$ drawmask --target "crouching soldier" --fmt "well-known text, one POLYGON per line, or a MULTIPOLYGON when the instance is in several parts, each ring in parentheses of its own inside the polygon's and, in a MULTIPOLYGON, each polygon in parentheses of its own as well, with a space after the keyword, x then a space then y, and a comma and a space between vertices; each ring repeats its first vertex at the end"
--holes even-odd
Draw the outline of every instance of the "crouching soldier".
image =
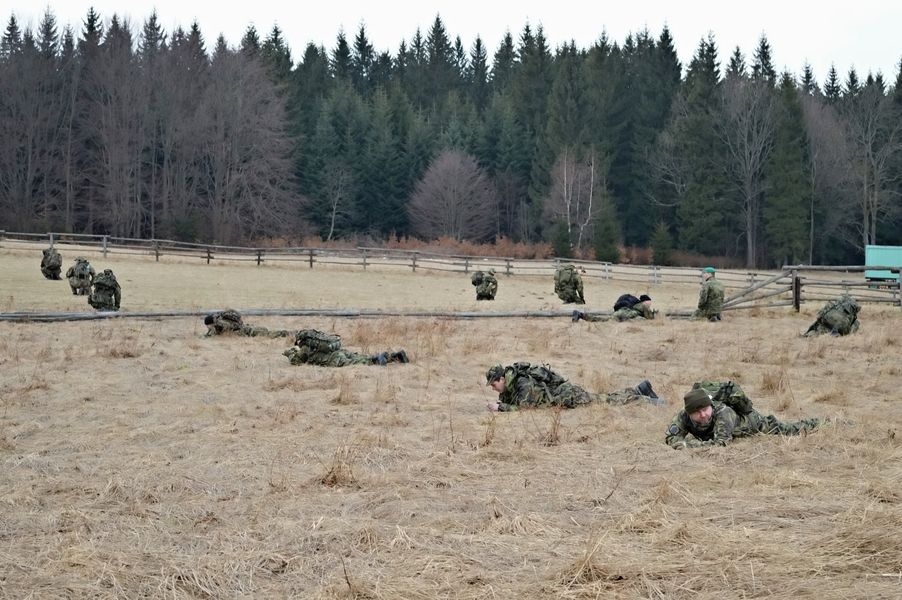
POLYGON ((52 247, 47 249, 42 250, 43 256, 41 262, 41 272, 45 278, 53 280, 61 280, 61 272, 62 258, 60 254, 55 248, 52 247))
POLYGON ((70 266, 66 273, 66 276, 70 285, 73 295, 89 295, 95 274, 95 271, 85 257, 76 257, 74 265, 70 266))
POLYGON ((471 282, 476 288, 476 300, 494 300, 498 287, 498 283, 493 270, 489 270, 487 273, 482 271, 476 271, 471 278, 471 282))
POLYGON ((121 300, 121 289, 115 276, 111 269, 105 269, 102 273, 96 276, 93 281, 93 290, 88 298, 88 302, 93 308, 103 311, 119 311, 121 300))
POLYGON ((342 348, 340 337, 334 334, 329 334, 313 329, 306 329, 297 332, 294 346, 284 351, 283 355, 287 357, 292 365, 298 365, 307 364, 332 367, 342 367, 350 365, 380 365, 384 366, 391 362, 408 363, 409 358, 405 350, 387 351, 372 355, 368 355, 350 351, 342 348))
POLYGON ((630 294, 623 294, 618 298, 613 307, 614 311, 612 315, 595 315, 578 310, 574 310, 572 314, 572 321, 576 322, 580 320, 585 320, 591 322, 606 321, 613 320, 622 322, 637 319, 654 319, 657 313, 657 311, 651 307, 651 298, 646 294, 642 294, 637 298, 630 294))
POLYGON ((803 335, 809 337, 824 334, 829 334, 833 336, 844 336, 858 331, 859 323, 857 316, 860 311, 860 306, 851 295, 844 294, 837 300, 829 301, 819 312, 815 321, 803 335))

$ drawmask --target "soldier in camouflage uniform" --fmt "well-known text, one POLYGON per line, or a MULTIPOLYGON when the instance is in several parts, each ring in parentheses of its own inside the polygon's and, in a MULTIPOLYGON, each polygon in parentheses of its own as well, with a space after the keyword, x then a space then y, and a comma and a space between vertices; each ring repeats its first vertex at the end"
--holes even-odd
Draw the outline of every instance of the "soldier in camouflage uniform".
POLYGON ((589 322, 600 322, 613 320, 621 322, 636 319, 654 319, 657 313, 651 306, 651 300, 650 296, 643 294, 638 298, 628 294, 624 294, 618 300, 614 307, 614 311, 612 315, 600 315, 592 314, 577 310, 574 310, 572 314, 572 321, 576 322, 580 320, 585 320, 589 322), (630 302, 622 305, 619 301, 627 296, 635 301, 635 303, 630 302))
POLYGON ((695 320, 706 319, 709 321, 720 321, 724 302, 725 292, 723 284, 715 278, 715 269, 709 266, 704 268, 702 274, 703 282, 700 290, 698 306, 692 317, 695 320))
POLYGON ((332 334, 327 334, 317 330, 299 330, 296 335, 294 346, 284 351, 283 355, 287 357, 292 365, 310 364, 319 366, 336 367, 342 367, 350 365, 372 365, 376 364, 384 366, 391 362, 408 363, 409 358, 405 350, 393 351, 387 351, 372 355, 367 355, 346 350, 342 348, 339 336, 332 334))
POLYGON ((657 396, 648 380, 644 380, 637 386, 606 394, 594 393, 568 381, 546 366, 535 366, 528 363, 519 362, 506 367, 499 364, 492 367, 486 373, 487 384, 499 394, 497 402, 491 402, 486 406, 493 411, 509 412, 525 408, 532 408, 546 406, 559 406, 565 408, 573 408, 593 402, 603 402, 618 405, 640 402, 648 402, 655 405, 663 405, 664 401, 657 396))
POLYGON ((565 304, 572 303, 581 304, 585 304, 583 282, 579 271, 573 264, 561 265, 556 271, 554 278, 554 292, 565 304))
POLYGON ((493 270, 489 270, 487 273, 480 271, 476 271, 471 278, 471 283, 476 287, 477 301, 484 300, 494 300, 498 287, 498 283, 493 270))
POLYGON ((88 298, 88 302, 93 308, 103 311, 119 311, 121 300, 121 288, 112 270, 106 268, 102 273, 96 276, 93 281, 93 290, 88 298))
POLYGON ((727 404, 736 399, 736 394, 724 397, 723 402, 712 399, 710 392, 702 387, 694 387, 684 397, 684 408, 673 418, 666 432, 665 443, 676 449, 716 446, 725 446, 735 438, 752 436, 758 434, 799 435, 802 431, 813 430, 823 423, 820 419, 812 418, 796 421, 781 421, 772 415, 763 415, 751 407, 751 402, 746 399, 745 409, 738 404, 736 409, 727 404))
POLYGON ((85 257, 76 257, 74 265, 70 266, 66 273, 66 276, 70 285, 73 295, 89 295, 95 274, 95 271, 85 257))
POLYGON ((287 330, 271 330, 264 327, 245 325, 241 316, 235 309, 227 309, 219 312, 206 315, 204 322, 208 329, 205 335, 208 337, 214 335, 231 334, 255 337, 261 336, 274 338, 281 337, 289 337, 293 333, 287 330))
POLYGON ((60 254, 55 248, 52 247, 47 249, 42 250, 41 271, 45 278, 53 280, 61 280, 61 272, 62 258, 60 254))
POLYGON ((858 331, 860 325, 857 316, 860 311, 860 306, 850 294, 844 294, 837 300, 829 301, 819 312, 816 320, 803 335, 809 337, 824 334, 829 334, 833 336, 844 336, 858 331))

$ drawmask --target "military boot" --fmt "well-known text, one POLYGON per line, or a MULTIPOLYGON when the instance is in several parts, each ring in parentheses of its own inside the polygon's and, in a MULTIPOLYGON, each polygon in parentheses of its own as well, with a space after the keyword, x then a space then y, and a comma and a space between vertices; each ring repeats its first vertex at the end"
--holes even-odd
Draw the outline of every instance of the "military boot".
POLYGON ((387 352, 383 352, 377 354, 372 357, 373 364, 379 364, 380 366, 384 366, 388 364, 389 357, 387 352))
POLYGON ((571 318, 572 322, 577 322, 580 320, 585 318, 585 313, 582 312, 578 310, 574 310, 572 313, 571 318))

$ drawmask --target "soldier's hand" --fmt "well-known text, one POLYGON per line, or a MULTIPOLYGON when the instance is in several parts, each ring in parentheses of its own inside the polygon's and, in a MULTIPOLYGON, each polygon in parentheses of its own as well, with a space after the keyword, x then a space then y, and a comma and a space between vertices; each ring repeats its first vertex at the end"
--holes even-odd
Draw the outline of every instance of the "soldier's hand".
POLYGON ((486 404, 486 406, 488 410, 494 412, 498 412, 499 410, 499 403, 497 402, 490 402, 486 404))

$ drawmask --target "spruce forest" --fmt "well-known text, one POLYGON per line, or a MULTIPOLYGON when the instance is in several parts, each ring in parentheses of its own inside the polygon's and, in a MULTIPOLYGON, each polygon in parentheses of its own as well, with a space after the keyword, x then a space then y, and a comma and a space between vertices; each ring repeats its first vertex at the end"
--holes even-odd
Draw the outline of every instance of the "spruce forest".
POLYGON ((276 25, 267 35, 249 27, 236 47, 221 37, 210 43, 198 23, 166 33, 154 12, 141 25, 90 10, 77 31, 60 25, 48 9, 36 30, 22 28, 13 14, 8 20, 0 44, 0 229, 22 232, 49 231, 234 244, 317 236, 324 240, 448 239, 478 243, 502 240, 551 243, 555 254, 617 261, 623 246, 652 248, 655 262, 666 265, 675 252, 722 257, 739 266, 766 267, 802 263, 861 264, 865 244, 902 244, 902 73, 830 73, 820 82, 807 64, 798 73, 776 71, 766 34, 747 56, 739 47, 723 52, 712 34, 699 42, 689 64, 680 64, 668 28, 655 35, 645 30, 614 41, 602 33, 589 49, 567 43, 552 49, 540 26, 526 25, 491 49, 478 38, 465 45, 437 16, 428 31, 417 30, 393 52, 377 50, 363 25, 351 36, 339 31, 331 48, 310 44, 296 57, 276 25))

